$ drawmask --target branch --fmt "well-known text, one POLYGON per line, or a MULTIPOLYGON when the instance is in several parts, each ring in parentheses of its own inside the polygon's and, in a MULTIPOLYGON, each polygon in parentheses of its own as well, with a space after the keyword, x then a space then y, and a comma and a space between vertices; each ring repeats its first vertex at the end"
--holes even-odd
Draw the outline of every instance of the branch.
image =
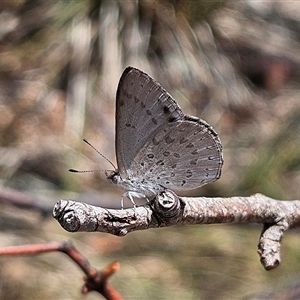
POLYGON ((54 243, 44 244, 27 245, 6 247, 0 248, 0 256, 34 255, 48 252, 59 251, 64 253, 68 255, 82 270, 86 274, 85 283, 82 288, 82 293, 86 294, 91 291, 96 291, 103 295, 106 299, 113 300, 119 300, 123 299, 117 292, 108 282, 108 278, 116 272, 119 268, 119 262, 113 262, 100 272, 93 268, 91 266, 87 259, 69 242, 65 243, 60 243, 52 242, 54 243))
POLYGON ((45 204, 45 201, 42 200, 33 196, 32 195, 6 188, 0 187, 0 203, 5 203, 10 204, 23 209, 30 209, 39 211, 42 215, 46 217, 50 215, 51 213, 51 209, 50 205, 45 204))
POLYGON ((185 225, 198 224, 233 223, 260 223, 264 225, 259 241, 258 248, 258 253, 260 256, 260 260, 266 270, 270 270, 276 268, 280 263, 280 243, 284 233, 289 229, 300 226, 300 201, 281 201, 272 199, 260 194, 256 194, 249 197, 209 198, 202 197, 196 198, 180 197, 171 191, 165 191, 156 196, 150 203, 136 208, 117 210, 103 208, 89 205, 84 203, 71 201, 62 200, 58 201, 54 207, 53 215, 65 230, 72 232, 82 231, 91 232, 97 231, 104 232, 119 236, 123 236, 130 232, 137 230, 144 230, 149 228, 166 227, 180 224, 185 225))

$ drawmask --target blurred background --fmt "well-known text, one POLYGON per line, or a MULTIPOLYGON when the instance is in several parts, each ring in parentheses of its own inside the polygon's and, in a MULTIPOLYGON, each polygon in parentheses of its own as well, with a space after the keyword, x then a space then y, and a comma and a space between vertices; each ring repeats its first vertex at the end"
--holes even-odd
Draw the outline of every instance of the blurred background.
MULTIPOLYGON (((100 233, 66 233, 51 216, 53 205, 60 199, 70 199, 119 209, 121 191, 108 182, 103 172, 80 174, 68 173, 68 168, 105 170, 112 168, 107 162, 83 142, 84 137, 115 163, 114 134, 115 95, 118 82, 124 68, 129 65, 139 68, 155 78, 176 100, 186 114, 200 117, 213 126, 220 136, 224 149, 224 165, 221 180, 186 194, 190 196, 247 196, 258 192, 277 199, 300 199, 300 1, 223 1, 179 0, 94 1, 88 0, 64 1, 22 0, 0 2, 0 246, 71 240, 96 268, 100 269, 117 259, 122 267, 110 282, 127 299, 299 299, 300 241, 297 231, 288 232, 283 240, 282 263, 278 269, 266 272, 261 265, 256 251, 261 225, 221 225, 173 227, 132 233, 122 238, 100 233)), ((82 272, 67 258, 58 252, 32 257, 0 257, 0 299, 81 299, 82 272)), ((91 293, 84 299, 100 299, 99 294, 91 293)))

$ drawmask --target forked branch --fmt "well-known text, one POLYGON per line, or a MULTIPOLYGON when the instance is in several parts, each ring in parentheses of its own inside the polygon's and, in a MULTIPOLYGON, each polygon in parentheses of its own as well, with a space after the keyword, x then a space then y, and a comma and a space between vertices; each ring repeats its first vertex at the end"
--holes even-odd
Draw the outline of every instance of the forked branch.
POLYGON ((260 260, 266 270, 270 270, 276 268, 280 262, 280 250, 281 240, 285 231, 291 228, 300 227, 300 201, 281 201, 272 199, 260 194, 256 194, 249 197, 214 198, 196 198, 180 197, 171 191, 166 191, 159 194, 148 204, 135 208, 120 210, 108 209, 94 206, 79 202, 61 200, 56 203, 53 211, 53 215, 65 230, 72 232, 81 231, 91 232, 95 231, 104 232, 119 236, 123 236, 132 231, 159 227, 163 227, 181 224, 204 224, 227 223, 259 223, 263 224, 263 229, 259 240, 258 249, 260 260))
POLYGON ((82 288, 82 293, 86 294, 91 291, 95 291, 103 295, 105 299, 112 300, 119 300, 123 299, 120 295, 108 282, 108 278, 116 272, 119 268, 119 262, 114 262, 109 265, 101 271, 99 271, 93 268, 88 261, 70 242, 60 243, 53 242, 48 244, 38 244, 6 247, 0 248, 0 256, 8 256, 31 255, 35 255, 43 253, 57 251, 62 252, 68 255, 82 270, 86 276, 84 279, 85 282, 82 288))

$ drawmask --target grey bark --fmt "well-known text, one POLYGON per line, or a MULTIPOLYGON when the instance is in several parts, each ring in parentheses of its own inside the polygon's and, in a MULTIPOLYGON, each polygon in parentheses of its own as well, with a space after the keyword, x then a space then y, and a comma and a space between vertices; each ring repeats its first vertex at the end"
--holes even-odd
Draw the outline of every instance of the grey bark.
POLYGON ((280 249, 282 236, 288 229, 300 226, 300 200, 288 201, 281 201, 272 199, 260 194, 256 194, 249 197, 211 198, 201 197, 197 198, 179 197, 173 192, 168 190, 159 194, 147 204, 135 208, 115 210, 98 207, 79 202, 60 200, 56 203, 53 211, 53 215, 65 230, 72 232, 82 231, 89 232, 104 232, 119 236, 123 236, 132 231, 139 230, 177 225, 229 223, 259 223, 263 224, 263 228, 258 245, 258 253, 260 256, 260 260, 266 270, 270 270, 276 268, 280 263, 280 249))

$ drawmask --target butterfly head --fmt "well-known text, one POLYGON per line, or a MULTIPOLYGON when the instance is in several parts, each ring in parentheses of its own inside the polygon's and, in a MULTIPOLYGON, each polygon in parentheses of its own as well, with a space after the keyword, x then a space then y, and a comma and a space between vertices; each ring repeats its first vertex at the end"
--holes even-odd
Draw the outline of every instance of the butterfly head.
POLYGON ((120 175, 118 169, 114 169, 116 170, 106 170, 105 173, 107 177, 107 179, 109 179, 112 183, 117 184, 119 183, 120 179, 120 175))

